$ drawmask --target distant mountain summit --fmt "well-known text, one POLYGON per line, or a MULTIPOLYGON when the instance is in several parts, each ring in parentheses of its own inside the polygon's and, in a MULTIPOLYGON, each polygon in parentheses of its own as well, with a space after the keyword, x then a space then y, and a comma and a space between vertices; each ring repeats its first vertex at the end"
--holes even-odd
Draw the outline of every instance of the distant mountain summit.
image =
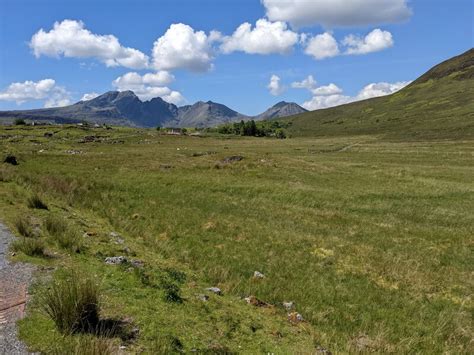
POLYGON ((307 111, 294 103, 281 102, 271 108, 260 115, 253 117, 241 114, 224 105, 210 101, 204 102, 200 101, 192 105, 178 107, 158 97, 148 101, 142 101, 131 91, 109 91, 93 99, 86 101, 80 101, 70 106, 42 109, 0 112, 0 118, 11 120, 17 118, 51 121, 59 123, 78 122, 83 120, 101 124, 120 125, 143 127, 154 127, 158 126, 167 127, 211 127, 226 123, 252 119, 260 120, 285 117, 307 111))
POLYGON ((225 123, 237 121, 244 119, 250 118, 237 112, 224 105, 210 101, 204 102, 200 101, 192 105, 183 106, 178 109, 178 113, 174 120, 166 123, 168 126, 189 127, 210 127, 225 123))
POLYGON ((281 101, 267 110, 261 114, 255 117, 255 118, 260 120, 273 119, 285 117, 303 113, 308 111, 295 103, 290 103, 283 101, 281 101))

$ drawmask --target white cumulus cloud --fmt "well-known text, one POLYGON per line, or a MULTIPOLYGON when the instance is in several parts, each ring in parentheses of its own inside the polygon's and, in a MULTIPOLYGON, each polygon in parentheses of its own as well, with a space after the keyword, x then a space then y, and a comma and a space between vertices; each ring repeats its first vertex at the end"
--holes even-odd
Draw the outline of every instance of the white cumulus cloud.
POLYGON ((55 80, 51 79, 44 79, 36 82, 32 81, 18 82, 10 84, 5 90, 0 92, 0 100, 7 101, 15 101, 18 105, 28 101, 37 100, 45 100, 44 107, 63 106, 70 105, 70 96, 66 89, 56 84, 55 80))
POLYGON ((291 85, 292 88, 302 89, 306 89, 310 90, 316 87, 317 83, 313 76, 311 75, 308 76, 308 77, 299 82, 293 82, 291 85))
POLYGON ((80 101, 88 101, 93 99, 99 96, 101 94, 99 94, 95 92, 90 92, 92 93, 87 93, 83 95, 80 101))
POLYGON ((376 97, 388 95, 396 92, 400 90, 411 83, 411 81, 401 81, 403 82, 390 83, 384 82, 376 83, 372 83, 366 86, 359 92, 357 96, 357 100, 362 100, 371 98, 376 97))
POLYGON ((333 57, 344 54, 347 55, 361 55, 379 51, 392 47, 394 44, 393 36, 390 32, 379 29, 375 29, 364 37, 352 34, 348 35, 339 43, 330 32, 326 32, 313 37, 307 36, 306 43, 305 53, 317 60, 333 57))
POLYGON ((346 36, 342 42, 347 47, 346 54, 353 54, 357 55, 380 51, 388 48, 392 47, 394 43, 393 38, 391 33, 387 31, 383 31, 380 29, 375 29, 363 38, 354 35, 350 35, 346 36))
POLYGON ((302 106, 309 111, 326 108, 333 107, 352 102, 352 98, 348 96, 342 95, 331 95, 327 96, 314 96, 309 100, 303 103, 302 106))
POLYGON ((130 72, 123 75, 114 80, 112 84, 117 90, 122 91, 132 90, 141 100, 145 101, 150 100, 156 97, 160 97, 167 102, 175 104, 179 104, 185 101, 185 100, 181 93, 173 90, 166 86, 174 80, 174 77, 169 73, 165 71, 161 71, 156 73, 148 73, 143 76, 135 72, 130 72))
POLYGON ((231 36, 222 37, 221 51, 226 54, 237 51, 240 51, 251 54, 261 54, 263 55, 276 53, 283 54, 289 53, 293 47, 299 40, 299 35, 288 29, 287 24, 279 21, 275 22, 271 22, 265 19, 259 19, 253 29, 251 24, 246 22, 240 25, 231 36))
POLYGON ((290 23, 295 26, 304 26, 321 25, 328 28, 341 27, 348 27, 374 25, 389 23, 396 23, 407 19, 411 16, 412 12, 408 5, 408 0, 260 0, 266 9, 267 17, 272 21, 285 21, 290 23))
POLYGON ((319 60, 336 56, 340 54, 339 46, 336 40, 331 33, 327 32, 326 33, 320 34, 313 37, 308 40, 307 45, 305 51, 306 54, 311 56, 316 59, 319 60))
POLYGON ((333 83, 328 84, 330 85, 322 86, 318 87, 310 91, 316 96, 329 96, 342 94, 343 90, 333 83))
POLYGON ((276 75, 272 75, 270 79, 270 81, 267 87, 272 95, 277 96, 281 95, 285 90, 285 88, 281 83, 281 79, 280 77, 276 75))
POLYGON ((142 69, 148 67, 148 56, 136 49, 122 46, 117 38, 112 35, 101 35, 95 34, 86 29, 83 22, 74 20, 64 20, 61 22, 55 22, 53 28, 47 33, 43 28, 33 35, 29 44, 33 52, 36 57, 45 56, 55 57, 96 58, 110 67, 119 66, 135 69, 142 69))
POLYGON ((203 72, 212 69, 212 61, 214 58, 214 51, 212 47, 212 43, 218 40, 222 36, 217 32, 213 31, 208 35, 203 31, 196 31, 188 25, 181 23, 171 25, 164 35, 155 41, 153 49, 153 65, 155 69, 162 70, 168 70, 184 68, 196 72, 203 72))
POLYGON ((327 108, 362 100, 370 99, 370 98, 388 95, 392 94, 400 90, 409 84, 409 81, 401 81, 403 82, 388 83, 384 82, 367 84, 356 96, 343 95, 343 90, 336 85, 332 83, 328 85, 314 88, 309 90, 313 95, 311 99, 303 103, 301 106, 308 110, 314 110, 327 108))

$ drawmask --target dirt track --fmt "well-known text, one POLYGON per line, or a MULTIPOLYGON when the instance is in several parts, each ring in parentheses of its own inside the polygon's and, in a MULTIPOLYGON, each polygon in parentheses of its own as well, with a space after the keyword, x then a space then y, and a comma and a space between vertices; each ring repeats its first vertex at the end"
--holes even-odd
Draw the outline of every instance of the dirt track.
POLYGON ((20 263, 10 263, 8 260, 8 247, 14 237, 8 229, 4 225, 0 223, 0 354, 16 355, 17 354, 28 354, 27 350, 24 344, 19 341, 17 336, 16 321, 24 316, 25 309, 27 298, 27 290, 32 278, 33 267, 29 265, 20 263))

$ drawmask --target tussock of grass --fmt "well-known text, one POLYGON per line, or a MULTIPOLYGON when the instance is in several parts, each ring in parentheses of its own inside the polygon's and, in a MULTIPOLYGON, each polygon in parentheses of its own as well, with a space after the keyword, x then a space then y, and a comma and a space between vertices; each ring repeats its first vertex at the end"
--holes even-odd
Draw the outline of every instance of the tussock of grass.
POLYGON ((51 235, 55 235, 55 236, 66 232, 68 228, 68 224, 64 219, 52 214, 49 214, 45 220, 44 225, 46 229, 51 235))
POLYGON ((61 248, 67 250, 74 252, 80 252, 83 247, 82 239, 78 231, 71 227, 63 218, 53 215, 49 215, 46 219, 44 224, 48 232, 57 245, 61 248))
POLYGON ((42 239, 36 238, 23 237, 16 240, 12 243, 11 247, 13 251, 17 252, 21 252, 29 256, 45 256, 45 245, 42 239))
POLYGON ((35 209, 43 209, 47 210, 48 208, 48 207, 41 199, 37 194, 35 194, 29 198, 27 202, 28 206, 29 207, 35 209))
POLYGON ((99 288, 91 279, 79 277, 73 273, 70 277, 55 280, 48 289, 45 290, 41 296, 40 303, 43 310, 54 322, 58 330, 64 334, 70 334, 84 332, 90 332, 96 330, 99 323, 99 314, 100 310, 99 299, 99 288))
POLYGON ((75 355, 111 355, 115 353, 113 343, 109 338, 103 337, 99 337, 92 335, 76 335, 74 336, 64 338, 64 341, 54 344, 54 347, 47 352, 53 355, 62 355, 66 354, 75 355))
POLYGON ((34 233, 33 228, 28 218, 27 218, 23 216, 19 216, 15 222, 15 226, 17 230, 20 234, 21 236, 29 238, 34 237, 34 233))

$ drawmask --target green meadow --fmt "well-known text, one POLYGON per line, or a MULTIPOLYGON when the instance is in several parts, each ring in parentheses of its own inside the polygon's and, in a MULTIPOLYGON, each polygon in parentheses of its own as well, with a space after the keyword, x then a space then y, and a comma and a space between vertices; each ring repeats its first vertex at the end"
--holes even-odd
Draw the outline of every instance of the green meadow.
POLYGON ((0 127, 2 155, 15 154, 20 165, 2 164, 0 172, 0 214, 17 235, 24 222, 37 232, 32 238, 43 245, 43 254, 27 256, 20 247, 12 260, 34 262, 40 270, 26 318, 20 322, 20 337, 35 351, 46 353, 74 353, 84 342, 103 341, 113 353, 122 344, 124 352, 163 353, 195 352, 208 353, 323 353, 325 349, 335 353, 371 352, 468 354, 473 352, 473 307, 474 145, 472 139, 418 140, 412 137, 409 141, 361 135, 333 137, 279 139, 213 136, 168 136, 154 130, 83 128, 70 126, 0 127), (125 320, 136 334, 128 340, 84 334, 62 335, 43 309, 41 296, 54 280, 72 276, 92 278, 100 290, 101 317, 125 320), (115 255, 142 262, 140 267, 104 264, 104 259, 115 255), (292 302, 304 321, 291 320, 281 302, 292 302), (31 198, 38 197, 49 209, 34 208, 31 198), (248 304, 243 298, 254 295, 262 304, 248 304), (222 296, 205 290, 209 287, 221 288, 222 296), (242 156, 240 161, 225 161, 225 157, 242 156), (265 278, 253 278, 255 270, 265 274, 265 278), (80 143, 85 136, 95 136, 90 142, 80 143))

